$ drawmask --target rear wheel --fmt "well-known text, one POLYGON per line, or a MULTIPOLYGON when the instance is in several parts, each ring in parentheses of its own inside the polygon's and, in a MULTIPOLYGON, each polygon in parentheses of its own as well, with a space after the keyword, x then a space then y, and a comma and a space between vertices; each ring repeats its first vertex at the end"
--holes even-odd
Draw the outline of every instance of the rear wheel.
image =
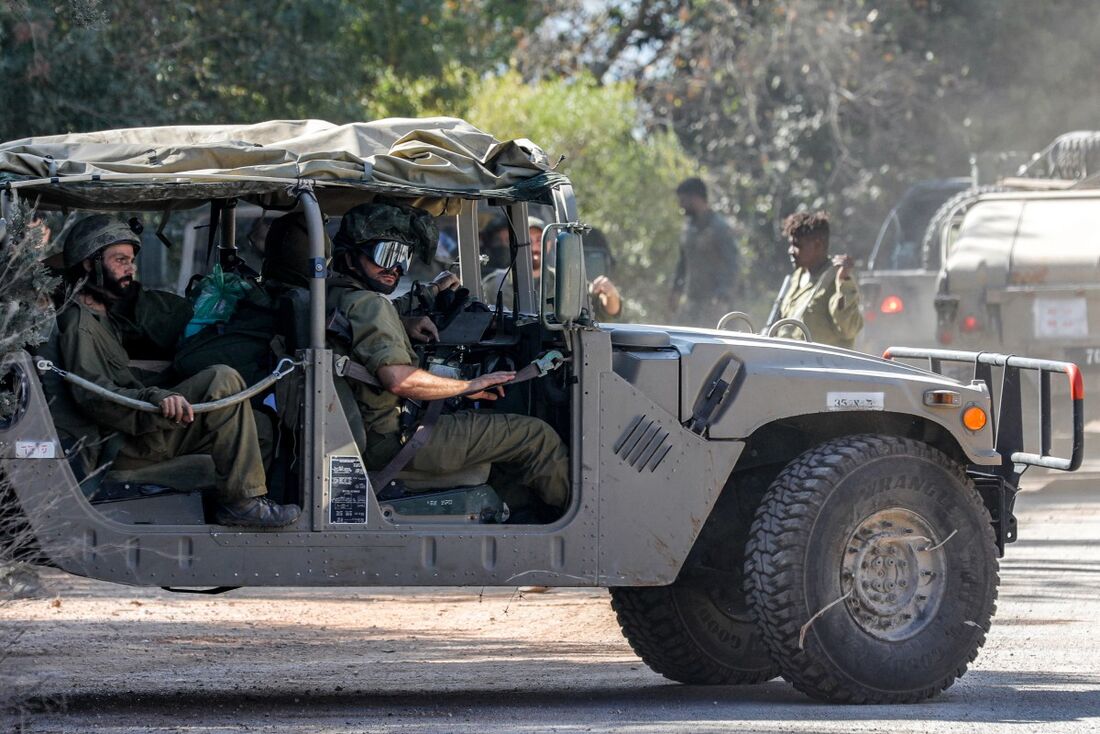
POLYGON ((988 513, 963 468, 932 447, 906 438, 864 435, 832 440, 798 457, 774 480, 757 512, 747 549, 746 584, 749 604, 763 639, 785 676, 797 689, 822 700, 852 703, 899 703, 925 700, 951 685, 966 669, 983 643, 995 605, 998 570, 995 541, 988 513))

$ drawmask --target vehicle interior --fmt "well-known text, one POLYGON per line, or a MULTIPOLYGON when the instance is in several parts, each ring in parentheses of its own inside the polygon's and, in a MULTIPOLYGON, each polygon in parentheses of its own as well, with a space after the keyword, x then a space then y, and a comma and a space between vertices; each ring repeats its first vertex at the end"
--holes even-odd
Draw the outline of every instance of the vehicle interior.
MULTIPOLYGON (((267 207, 253 200, 213 199, 183 211, 117 211, 142 229, 137 280, 147 288, 169 290, 194 301, 212 279, 233 279, 263 297, 241 299, 227 319, 205 325, 179 342, 177 352, 131 362, 131 367, 144 383, 169 386, 222 355, 252 385, 267 378, 272 383, 250 398, 264 454, 269 494, 274 501, 310 507, 318 490, 307 432, 313 430, 305 354, 311 343, 311 302, 319 291, 264 279, 264 260, 278 255, 262 237, 272 220, 302 211, 301 202, 291 200, 267 207), (203 340, 200 363, 178 359, 196 340, 203 340), (287 371, 287 359, 298 366, 280 379, 269 379, 274 371, 287 371)), ((414 345, 421 368, 438 375, 467 380, 495 370, 520 370, 550 349, 569 356, 564 332, 554 323, 554 294, 536 294, 532 280, 526 203, 466 199, 445 201, 436 220, 444 240, 432 257, 413 266, 393 298, 412 315, 428 315, 439 328, 439 341, 414 345), (490 265, 478 229, 488 216, 506 220, 511 292, 482 293, 482 277, 490 265), (414 284, 429 280, 444 268, 459 274, 462 286, 429 301, 414 284)), ((116 470, 110 465, 115 438, 106 438, 95 466, 82 465, 83 437, 58 433, 87 501, 112 521, 144 525, 203 525, 213 516, 208 492, 214 487, 214 464, 208 455, 187 455, 136 469, 116 470)), ((486 463, 448 474, 430 475, 405 469, 386 485, 372 487, 383 520, 396 528, 418 523, 507 524, 512 520, 506 497, 522 488, 501 485, 486 463)), ((571 368, 566 364, 539 377, 507 388, 503 397, 494 402, 451 398, 442 409, 497 411, 537 417, 549 423, 569 447, 571 439, 570 394, 571 368)), ((364 426, 345 380, 335 379, 342 412, 358 445, 366 440, 364 426)), ((327 234, 334 234, 344 211, 369 196, 319 198, 327 234)), ((57 374, 45 373, 42 384, 52 407, 73 399, 57 374)), ((406 400, 404 426, 414 432, 426 406, 406 400)), ((47 341, 36 356, 57 360, 56 345, 47 341)), ((89 211, 65 209, 67 222, 89 211)), ((303 282, 308 282, 310 261, 302 260, 303 282)), ((549 257, 554 257, 555 238, 548 238, 549 257)))

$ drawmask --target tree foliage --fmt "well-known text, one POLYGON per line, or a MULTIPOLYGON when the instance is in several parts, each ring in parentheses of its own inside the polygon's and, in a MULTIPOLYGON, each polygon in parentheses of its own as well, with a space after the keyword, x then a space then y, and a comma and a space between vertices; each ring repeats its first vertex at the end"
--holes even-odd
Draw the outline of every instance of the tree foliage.
POLYGON ((661 304, 676 261, 681 219, 674 191, 678 182, 696 168, 673 134, 663 131, 647 133, 641 125, 640 110, 632 83, 624 82, 597 85, 592 77, 584 74, 570 80, 552 79, 527 84, 514 72, 486 80, 478 90, 468 114, 470 121, 500 137, 527 137, 540 143, 552 157, 564 153, 559 169, 570 177, 578 193, 584 222, 600 227, 608 237, 616 262, 615 279, 627 300, 631 319, 660 318, 654 309, 661 304))
POLYGON ((271 0, 192 0, 181 2, 71 0, 66 4, 45 0, 16 0, 0 7, 0 137, 7 139, 60 132, 158 124, 249 122, 271 119, 321 118, 341 122, 399 115, 450 114, 465 104, 469 90, 482 75, 504 67, 524 27, 538 23, 542 13, 538 6, 497 0, 404 0, 388 3, 363 3, 352 0, 271 0))
POLYGON ((722 208, 750 230, 752 281, 773 285, 787 266, 777 227, 783 216, 796 208, 830 208, 839 246, 866 255, 879 222, 904 188, 922 178, 968 174, 970 155, 1001 151, 1035 151, 1068 128, 1093 127, 1100 111, 1095 55, 1100 19, 1090 4, 1061 0, 1044 3, 1015 0, 614 0, 601 4, 571 0, 542 24, 519 64, 529 79, 549 72, 568 75, 587 69, 601 80, 634 79, 650 124, 674 130, 688 151, 712 172, 722 208))

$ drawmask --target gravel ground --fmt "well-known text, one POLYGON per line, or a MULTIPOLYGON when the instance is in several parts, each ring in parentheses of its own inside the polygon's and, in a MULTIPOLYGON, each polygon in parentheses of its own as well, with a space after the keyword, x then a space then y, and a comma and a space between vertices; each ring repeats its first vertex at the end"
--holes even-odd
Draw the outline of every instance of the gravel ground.
POLYGON ((780 680, 745 688, 707 688, 674 684, 651 672, 632 653, 619 632, 605 591, 557 590, 544 594, 520 593, 514 589, 246 590, 219 597, 192 597, 112 585, 46 572, 49 598, 8 603, 0 608, 0 626, 22 633, 2 667, 10 688, 32 692, 37 700, 8 724, 13 731, 112 734, 118 732, 453 732, 790 732, 1091 732, 1100 730, 1100 651, 1095 622, 1100 616, 1100 473, 1032 478, 1018 504, 1021 537, 1003 562, 999 610, 986 646, 965 678, 932 702, 913 706, 832 707, 812 702, 780 680))

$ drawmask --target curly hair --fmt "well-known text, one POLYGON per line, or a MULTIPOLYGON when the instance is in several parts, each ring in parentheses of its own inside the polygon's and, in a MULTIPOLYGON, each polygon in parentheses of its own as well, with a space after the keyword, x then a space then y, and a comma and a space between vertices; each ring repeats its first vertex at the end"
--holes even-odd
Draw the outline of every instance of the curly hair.
POLYGON ((676 193, 678 195, 695 196, 707 201, 708 195, 707 188, 704 182, 698 177, 691 177, 684 180, 677 186, 676 193))
POLYGON ((816 236, 828 238, 829 234, 829 217, 827 213, 821 210, 814 212, 797 212, 788 216, 782 223, 782 234, 787 237, 799 237, 816 236))

